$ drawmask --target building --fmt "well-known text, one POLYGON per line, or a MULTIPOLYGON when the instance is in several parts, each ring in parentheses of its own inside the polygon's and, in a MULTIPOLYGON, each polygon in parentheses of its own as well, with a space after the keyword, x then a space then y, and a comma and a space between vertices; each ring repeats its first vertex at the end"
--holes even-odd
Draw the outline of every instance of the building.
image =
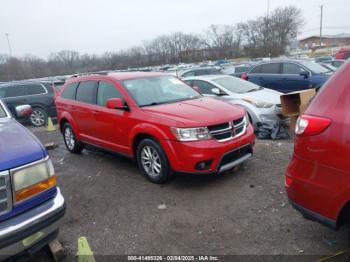
POLYGON ((350 44, 350 34, 339 34, 335 35, 326 35, 322 36, 322 42, 320 46, 320 36, 312 36, 299 40, 299 48, 304 50, 320 48, 325 48, 338 47, 349 46, 350 44))

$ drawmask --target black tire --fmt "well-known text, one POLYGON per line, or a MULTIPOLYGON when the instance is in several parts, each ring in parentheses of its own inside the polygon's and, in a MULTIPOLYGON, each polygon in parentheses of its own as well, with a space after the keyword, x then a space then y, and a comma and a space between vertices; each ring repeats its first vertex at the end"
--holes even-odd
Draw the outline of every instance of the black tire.
POLYGON ((84 145, 82 142, 78 141, 70 124, 66 123, 63 127, 63 137, 66 147, 71 153, 78 154, 83 150, 84 146, 84 145), (68 133, 70 133, 70 140, 68 141, 69 138, 68 133))
POLYGON ((160 184, 165 182, 171 177, 173 173, 170 165, 166 155, 160 144, 156 141, 152 139, 148 138, 143 140, 138 144, 137 149, 137 162, 141 173, 149 180, 154 183, 160 184), (148 147, 155 151, 158 155, 158 162, 156 157, 152 154, 154 158, 152 162, 153 163, 161 164, 160 169, 158 166, 155 166, 153 170, 151 166, 148 170, 144 163, 148 161, 143 158, 147 157, 146 152, 148 147), (156 172, 156 167, 159 168, 159 173, 156 172))
POLYGON ((39 107, 34 107, 33 110, 32 114, 29 116, 29 120, 32 126, 39 127, 44 126, 46 125, 48 120, 48 116, 47 112, 43 109, 39 107))

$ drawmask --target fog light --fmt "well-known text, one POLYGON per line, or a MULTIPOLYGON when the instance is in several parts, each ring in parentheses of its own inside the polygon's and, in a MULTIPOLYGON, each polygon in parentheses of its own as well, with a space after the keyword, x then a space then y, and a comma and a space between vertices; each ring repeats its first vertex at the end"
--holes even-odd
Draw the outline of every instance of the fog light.
POLYGON ((197 170, 204 171, 202 170, 207 170, 209 169, 211 164, 213 160, 211 159, 212 160, 207 160, 198 162, 195 166, 195 169, 197 170))

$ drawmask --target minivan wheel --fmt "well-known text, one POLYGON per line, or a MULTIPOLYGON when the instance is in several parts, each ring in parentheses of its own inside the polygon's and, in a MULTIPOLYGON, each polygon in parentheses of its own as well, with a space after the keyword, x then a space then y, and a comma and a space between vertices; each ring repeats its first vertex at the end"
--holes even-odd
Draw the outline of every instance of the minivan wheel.
POLYGON ((32 114, 30 115, 29 119, 32 125, 36 127, 40 127, 45 125, 47 123, 47 119, 48 117, 47 113, 44 109, 36 107, 37 108, 33 108, 32 114))
POLYGON ((142 174, 146 176, 151 182, 156 183, 163 183, 171 177, 172 171, 168 160, 160 144, 152 139, 143 139, 139 144, 137 148, 137 160, 139 168, 142 174))
POLYGON ((75 153, 77 154, 81 152, 83 150, 84 146, 80 141, 78 141, 71 126, 67 123, 66 123, 63 128, 63 136, 65 144, 67 148, 71 153, 75 153))

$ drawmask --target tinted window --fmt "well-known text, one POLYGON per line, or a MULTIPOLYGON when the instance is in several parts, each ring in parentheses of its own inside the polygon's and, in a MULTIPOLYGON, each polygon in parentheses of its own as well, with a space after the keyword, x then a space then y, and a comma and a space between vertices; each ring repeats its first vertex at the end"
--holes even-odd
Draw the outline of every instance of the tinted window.
POLYGON ((344 56, 344 58, 345 60, 350 58, 350 53, 346 53, 344 56))
POLYGON ((250 73, 254 74, 259 73, 261 73, 262 65, 261 65, 254 67, 251 71, 250 73))
POLYGON ((214 94, 211 90, 211 89, 216 88, 217 88, 217 87, 207 82, 203 81, 196 80, 194 81, 193 82, 193 86, 197 86, 199 88, 199 92, 202 94, 214 94))
POLYGON ((109 82, 100 81, 98 86, 97 103, 99 105, 104 106, 106 105, 106 101, 111 98, 122 98, 121 94, 120 93, 113 84, 107 83, 109 82))
POLYGON ((37 85, 27 85, 27 89, 28 95, 33 95, 46 93, 46 90, 42 87, 44 86, 40 85, 36 84, 37 85))
POLYGON ((300 72, 306 71, 304 69, 299 66, 295 64, 287 63, 283 63, 283 74, 298 74, 299 76, 300 72))
POLYGON ((236 67, 235 69, 235 73, 241 73, 246 72, 247 68, 248 67, 236 67))
POLYGON ((96 104, 96 96, 97 86, 97 82, 93 81, 83 81, 85 82, 80 82, 78 89, 77 88, 76 100, 79 101, 92 104, 96 104))
POLYGON ((5 96, 6 97, 10 97, 25 96, 26 94, 26 86, 24 85, 20 85, 16 86, 8 86, 7 89, 5 96))
POLYGON ((261 72, 261 73, 266 74, 278 74, 279 72, 279 65, 281 64, 277 63, 269 63, 271 64, 266 64, 262 65, 261 72))
POLYGON ((72 83, 67 86, 63 91, 61 97, 67 99, 75 100, 76 92, 77 87, 79 83, 77 81, 76 83, 72 83))
POLYGON ((195 71, 191 71, 189 72, 188 72, 182 75, 182 77, 196 76, 195 75, 195 71))
POLYGON ((6 93, 7 87, 0 87, 0 98, 4 98, 6 93))

